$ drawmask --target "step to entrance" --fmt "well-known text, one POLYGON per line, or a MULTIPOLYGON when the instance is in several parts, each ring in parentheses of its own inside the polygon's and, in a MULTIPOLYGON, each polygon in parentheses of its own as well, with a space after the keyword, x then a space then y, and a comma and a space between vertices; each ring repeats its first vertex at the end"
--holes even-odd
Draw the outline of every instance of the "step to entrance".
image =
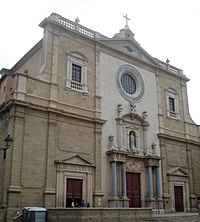
POLYGON ((145 219, 145 222, 152 222, 156 221, 163 222, 200 222, 200 215, 197 213, 173 213, 171 214, 165 214, 161 216, 162 215, 156 215, 151 217, 151 219, 145 219))

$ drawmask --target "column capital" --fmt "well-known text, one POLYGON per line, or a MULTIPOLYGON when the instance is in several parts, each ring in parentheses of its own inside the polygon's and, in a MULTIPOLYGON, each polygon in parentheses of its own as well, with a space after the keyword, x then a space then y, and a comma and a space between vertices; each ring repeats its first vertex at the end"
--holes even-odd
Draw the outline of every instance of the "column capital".
POLYGON ((122 162, 126 162, 126 159, 127 153, 123 151, 113 150, 109 150, 108 152, 107 150, 107 155, 109 155, 110 162, 115 161, 122 162))
POLYGON ((159 165, 159 160, 160 162, 161 158, 157 156, 146 156, 145 159, 145 166, 148 167, 149 166, 153 166, 158 167, 159 165))

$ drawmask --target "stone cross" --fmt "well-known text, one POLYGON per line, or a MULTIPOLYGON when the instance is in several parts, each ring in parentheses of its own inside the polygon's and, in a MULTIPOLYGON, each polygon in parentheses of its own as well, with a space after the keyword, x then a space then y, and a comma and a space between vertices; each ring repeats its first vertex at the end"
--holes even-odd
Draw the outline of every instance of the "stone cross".
POLYGON ((136 113, 136 106, 131 100, 130 105, 131 113, 136 113))
POLYGON ((75 19, 75 22, 77 25, 80 21, 78 17, 75 19))
POLYGON ((167 57, 166 63, 169 64, 170 61, 167 57))
POLYGON ((79 26, 80 28, 79 23, 80 21, 78 17, 75 19, 75 28, 78 32, 79 30, 79 26))
POLYGON ((123 16, 126 20, 126 27, 128 27, 128 21, 130 21, 130 17, 129 19, 127 14, 124 16, 123 16))

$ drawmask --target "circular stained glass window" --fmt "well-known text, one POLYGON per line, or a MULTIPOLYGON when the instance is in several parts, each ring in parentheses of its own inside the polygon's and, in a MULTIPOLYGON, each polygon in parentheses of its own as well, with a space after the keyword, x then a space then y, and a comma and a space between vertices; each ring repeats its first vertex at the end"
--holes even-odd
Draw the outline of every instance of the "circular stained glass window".
POLYGON ((122 74, 121 79, 121 83, 122 87, 125 91, 127 93, 131 95, 135 93, 136 89, 136 84, 134 78, 128 74, 122 74))
POLYGON ((142 77, 138 70, 131 65, 127 64, 124 64, 119 67, 119 68, 116 75, 116 79, 117 87, 121 95, 127 100, 132 102, 136 102, 140 100, 143 97, 144 93, 144 82, 142 77))

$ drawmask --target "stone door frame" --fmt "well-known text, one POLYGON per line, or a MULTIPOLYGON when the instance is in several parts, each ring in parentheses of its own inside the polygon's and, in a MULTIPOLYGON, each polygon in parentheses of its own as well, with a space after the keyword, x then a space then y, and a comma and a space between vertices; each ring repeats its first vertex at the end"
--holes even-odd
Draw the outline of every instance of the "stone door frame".
POLYGON ((69 158, 62 161, 55 161, 56 165, 56 169, 57 173, 56 172, 57 177, 56 182, 56 207, 65 207, 66 195, 67 178, 68 179, 81 179, 82 181, 82 200, 83 198, 86 204, 88 201, 91 207, 93 204, 93 175, 94 175, 93 171, 94 165, 82 158, 78 155, 69 158))
POLYGON ((177 169, 169 173, 168 174, 169 192, 170 198, 171 196, 170 205, 170 211, 172 212, 176 212, 175 209, 175 200, 174 187, 177 186, 182 186, 183 190, 183 208, 184 212, 190 212, 190 207, 189 190, 189 179, 188 175, 185 171, 180 168, 177 169))

